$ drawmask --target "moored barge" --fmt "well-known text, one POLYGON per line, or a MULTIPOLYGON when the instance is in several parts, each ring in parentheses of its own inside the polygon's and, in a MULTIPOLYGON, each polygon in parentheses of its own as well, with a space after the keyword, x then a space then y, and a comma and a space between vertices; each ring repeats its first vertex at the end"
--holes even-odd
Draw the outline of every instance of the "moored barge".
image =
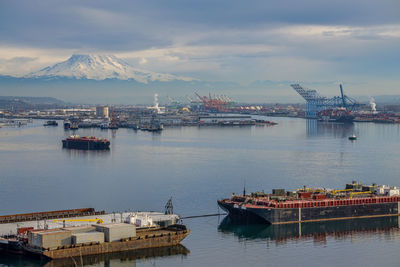
POLYGON ((119 252, 161 247, 176 246, 191 232, 185 226, 179 223, 180 219, 178 215, 158 212, 128 212, 107 214, 103 212, 97 212, 93 209, 83 209, 46 212, 13 215, 9 216, 12 220, 7 220, 0 223, 0 252, 10 254, 21 254, 40 257, 41 258, 58 259, 119 252), (33 219, 27 221, 28 217, 33 219), (76 217, 70 216, 79 215, 76 217))
POLYGON ((400 206, 400 194, 398 188, 383 185, 377 186, 378 185, 365 186, 355 182, 347 184, 345 189, 341 190, 337 190, 318 188, 314 189, 308 188, 299 189, 287 192, 283 189, 274 189, 271 195, 258 192, 247 195, 233 195, 228 199, 223 199, 218 201, 218 205, 228 213, 232 220, 240 222, 249 223, 283 224, 294 223, 326 221, 393 216, 399 216, 400 206))
POLYGON ((47 121, 44 125, 45 126, 58 126, 58 122, 54 120, 49 120, 51 121, 47 121))
POLYGON ((92 136, 90 137, 81 137, 78 135, 73 135, 63 140, 62 139, 63 148, 73 149, 90 150, 108 150, 110 145, 110 141, 106 139, 97 138, 92 136))
MULTIPOLYGON (((101 232, 100 230, 96 231, 80 232, 83 228, 79 227, 71 227, 68 229, 59 229, 54 232, 49 233, 43 232, 42 236, 52 235, 51 239, 56 239, 55 235, 63 234, 63 240, 70 240, 63 244, 51 247, 38 246, 32 238, 28 239, 28 242, 22 244, 22 249, 24 253, 35 256, 39 256, 52 259, 60 259, 90 255, 94 255, 119 252, 130 251, 141 249, 175 246, 179 244, 190 232, 184 225, 174 225, 163 228, 146 228, 130 231, 125 231, 122 235, 120 230, 121 226, 125 228, 124 224, 111 224, 102 226, 107 231, 101 232), (89 237, 98 233, 104 236, 103 239, 97 239, 92 241, 89 237), (109 238, 117 234, 119 234, 119 240, 110 240, 109 238), (115 233, 110 230, 113 229, 115 233)), ((30 236, 34 236, 41 233, 31 231, 30 236)), ((133 230, 136 227, 132 226, 133 230)))
MULTIPOLYGON (((83 208, 79 209, 59 210, 55 211, 37 212, 20 214, 8 215, 0 215, 0 224, 15 223, 43 220, 48 220, 60 218, 80 217, 85 216, 91 216, 104 215, 106 211, 97 211, 93 208, 83 208)), ((0 233, 1 235, 1 230, 0 233)))

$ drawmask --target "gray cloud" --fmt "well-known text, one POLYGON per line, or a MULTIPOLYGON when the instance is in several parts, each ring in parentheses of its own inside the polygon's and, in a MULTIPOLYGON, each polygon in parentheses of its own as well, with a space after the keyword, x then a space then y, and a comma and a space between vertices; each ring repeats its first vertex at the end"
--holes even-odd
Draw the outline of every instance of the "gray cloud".
POLYGON ((52 52, 54 63, 72 52, 111 53, 119 55, 134 64, 153 71, 182 74, 206 80, 232 80, 244 83, 263 79, 329 80, 342 79, 354 80, 361 79, 392 79, 391 87, 398 79, 395 74, 400 72, 400 55, 397 51, 400 44, 400 2, 393 0, 343 0, 323 1, 319 0, 245 1, 239 0, 223 1, 207 0, 199 1, 177 0, 164 1, 92 0, 83 1, 77 0, 44 0, 40 1, 22 0, 5 0, 0 2, 0 53, 1 73, 23 72, 44 66, 53 60, 49 57, 43 61, 44 54, 52 52), (37 59, 19 65, 15 58, 24 56, 37 59), (12 55, 7 54, 10 47, 14 49, 12 55))
POLYGON ((375 1, 371 0, 359 0, 347 1, 343 0, 329 1, 312 0, 254 1, 188 1, 182 0, 160 1, 108 1, 104 0, 96 1, 59 1, 47 0, 39 1, 21 0, 11 1, 1 1, 0 15, 1 25, 0 31, 2 44, 18 44, 22 43, 42 47, 53 47, 124 50, 143 49, 147 47, 171 45, 173 41, 184 37, 192 32, 222 31, 235 29, 242 30, 246 29, 250 30, 267 28, 279 25, 313 24, 318 25, 341 25, 360 26, 390 24, 400 24, 400 3, 392 0, 375 1))
POLYGON ((18 74, 22 72, 27 72, 32 70, 32 64, 35 65, 35 61, 39 58, 33 57, 12 57, 14 58, 6 59, 1 59, 0 57, 0 73, 9 75, 13 75, 18 74))

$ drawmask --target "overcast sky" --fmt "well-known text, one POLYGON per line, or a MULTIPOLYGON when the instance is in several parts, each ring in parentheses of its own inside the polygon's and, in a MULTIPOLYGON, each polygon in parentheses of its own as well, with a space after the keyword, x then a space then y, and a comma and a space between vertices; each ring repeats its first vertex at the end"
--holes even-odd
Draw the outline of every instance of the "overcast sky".
POLYGON ((139 68, 159 72, 178 74, 208 81, 234 81, 245 85, 256 80, 323 82, 344 82, 372 93, 400 93, 400 0, 289 0, 271 1, 201 0, 197 1, 183 0, 154 1, 104 0, 65 0, 61 1, 51 0, 1 0, 0 5, 0 74, 24 74, 66 59, 74 53, 115 54, 139 68))

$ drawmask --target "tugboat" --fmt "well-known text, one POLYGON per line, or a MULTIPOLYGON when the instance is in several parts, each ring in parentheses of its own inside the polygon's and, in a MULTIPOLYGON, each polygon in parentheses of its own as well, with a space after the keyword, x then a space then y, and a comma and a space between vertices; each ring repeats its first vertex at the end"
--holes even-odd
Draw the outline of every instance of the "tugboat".
POLYGON ((162 123, 153 115, 150 121, 151 122, 142 123, 140 127, 141 130, 146 131, 154 132, 158 132, 162 131, 164 127, 162 123))
POLYGON ((108 126, 108 129, 117 130, 119 127, 119 122, 117 117, 115 113, 114 114, 114 109, 112 109, 111 112, 112 116, 111 114, 111 120, 108 126))
POLYGON ((79 127, 78 122, 73 122, 70 124, 70 128, 68 129, 75 130, 79 129, 79 127))
POLYGON ((63 121, 65 122, 63 124, 64 126, 65 131, 66 130, 70 129, 71 125, 71 121, 67 119, 63 121))
POLYGON ((353 141, 356 140, 357 140, 357 136, 354 134, 350 136, 349 135, 348 139, 353 141))
POLYGON ((100 124, 100 129, 109 129, 110 124, 108 123, 110 122, 104 122, 100 124))
POLYGON ((163 124, 159 123, 159 121, 154 121, 148 126, 149 127, 145 130, 155 132, 162 131, 163 129, 163 124))
POLYGON ((119 128, 118 123, 112 121, 109 125, 108 128, 109 129, 113 130, 117 130, 119 128))

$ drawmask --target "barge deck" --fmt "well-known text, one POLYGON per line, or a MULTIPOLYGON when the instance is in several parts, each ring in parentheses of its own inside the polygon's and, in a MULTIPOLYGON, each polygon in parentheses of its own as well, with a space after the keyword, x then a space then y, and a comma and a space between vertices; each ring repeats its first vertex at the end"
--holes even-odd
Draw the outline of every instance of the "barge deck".
POLYGON ((23 250, 29 254, 52 259, 59 259, 84 256, 118 252, 138 250, 141 249, 165 247, 178 245, 190 232, 184 225, 175 225, 162 229, 147 229, 137 230, 135 237, 126 238, 119 241, 112 242, 79 244, 59 247, 52 249, 42 249, 25 246, 23 250))
POLYGON ((383 185, 378 186, 374 184, 366 186, 354 182, 346 185, 346 189, 337 190, 320 188, 313 189, 309 188, 299 189, 287 192, 283 189, 274 189, 272 194, 268 194, 257 192, 250 195, 234 195, 229 199, 223 199, 218 201, 219 206, 224 210, 228 212, 230 217, 235 221, 246 223, 284 224, 308 222, 316 222, 365 218, 372 218, 396 216, 400 216, 400 188, 383 185))

